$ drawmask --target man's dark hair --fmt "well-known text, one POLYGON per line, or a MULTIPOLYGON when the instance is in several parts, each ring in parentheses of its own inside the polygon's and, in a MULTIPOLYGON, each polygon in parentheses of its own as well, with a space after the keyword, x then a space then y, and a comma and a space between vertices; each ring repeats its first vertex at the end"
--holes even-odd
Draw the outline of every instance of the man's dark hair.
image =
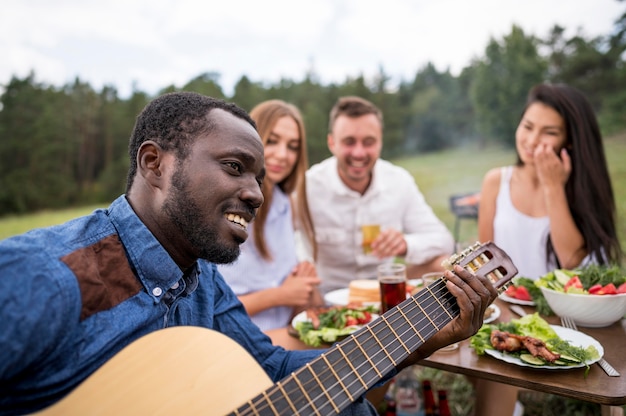
POLYGON ((248 122, 256 129, 255 123, 244 110, 232 103, 192 92, 174 92, 162 95, 149 103, 138 116, 130 139, 129 146, 130 165, 127 178, 126 192, 128 193, 132 185, 137 169, 137 154, 141 144, 147 140, 153 140, 166 150, 175 150, 178 158, 182 160, 187 156, 190 147, 196 137, 210 132, 214 126, 209 113, 214 109, 222 109, 248 122))
POLYGON ((383 124, 383 115, 381 110, 371 102, 358 96, 347 96, 339 98, 331 110, 329 124, 329 132, 332 133, 333 127, 337 118, 343 115, 352 118, 360 117, 365 115, 372 114, 376 116, 380 122, 382 128, 383 124))

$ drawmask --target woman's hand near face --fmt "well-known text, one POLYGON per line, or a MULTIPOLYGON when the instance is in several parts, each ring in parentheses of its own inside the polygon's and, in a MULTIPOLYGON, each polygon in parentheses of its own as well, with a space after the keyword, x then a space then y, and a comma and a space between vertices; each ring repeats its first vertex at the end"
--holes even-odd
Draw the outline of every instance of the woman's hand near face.
POLYGON ((534 161, 540 183, 544 186, 549 187, 564 187, 571 173, 572 168, 571 163, 571 159, 565 148, 561 149, 560 154, 560 159, 550 144, 542 143, 535 148, 534 155, 534 161))

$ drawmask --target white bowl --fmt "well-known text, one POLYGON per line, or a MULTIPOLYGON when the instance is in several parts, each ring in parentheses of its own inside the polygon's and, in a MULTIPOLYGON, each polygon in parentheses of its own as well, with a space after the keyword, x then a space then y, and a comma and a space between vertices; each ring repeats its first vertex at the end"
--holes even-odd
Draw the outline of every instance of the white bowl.
POLYGON ((540 287, 541 290, 546 300, 553 312, 559 316, 572 317, 578 326, 587 327, 606 327, 622 319, 626 314, 626 294, 605 295, 571 294, 555 291, 551 289, 540 287))

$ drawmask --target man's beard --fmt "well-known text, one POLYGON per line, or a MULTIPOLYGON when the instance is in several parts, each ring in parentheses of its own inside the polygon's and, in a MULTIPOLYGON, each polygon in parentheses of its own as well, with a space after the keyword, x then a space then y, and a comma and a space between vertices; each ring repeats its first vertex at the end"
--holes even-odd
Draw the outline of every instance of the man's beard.
POLYGON ((238 244, 231 248, 226 244, 220 244, 219 237, 215 228, 207 225, 204 223, 200 214, 202 210, 190 197, 190 192, 186 191, 188 181, 179 164, 172 178, 172 186, 171 191, 163 206, 163 210, 172 222, 187 239, 197 252, 198 257, 219 264, 231 263, 237 259, 240 253, 240 248, 238 244))

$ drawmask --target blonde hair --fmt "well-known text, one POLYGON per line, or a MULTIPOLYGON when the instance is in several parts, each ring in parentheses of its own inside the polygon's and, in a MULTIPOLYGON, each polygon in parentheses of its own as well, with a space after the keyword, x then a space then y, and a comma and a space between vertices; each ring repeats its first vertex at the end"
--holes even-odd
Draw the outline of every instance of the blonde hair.
MULTIPOLYGON (((308 241, 313 252, 313 258, 316 258, 317 250, 314 228, 307 202, 305 174, 308 167, 308 159, 304 123, 300 111, 293 105, 281 100, 268 100, 257 105, 250 111, 250 116, 256 123, 258 132, 265 147, 272 130, 279 119, 286 116, 291 118, 297 123, 300 140, 299 151, 294 168, 284 180, 277 184, 285 194, 289 196, 291 201, 295 201, 293 208, 294 218, 298 227, 308 241)), ((265 200, 259 209, 253 223, 254 237, 254 243, 262 257, 268 260, 272 258, 265 240, 264 229, 272 199, 273 184, 268 181, 263 181, 262 190, 265 200)))

